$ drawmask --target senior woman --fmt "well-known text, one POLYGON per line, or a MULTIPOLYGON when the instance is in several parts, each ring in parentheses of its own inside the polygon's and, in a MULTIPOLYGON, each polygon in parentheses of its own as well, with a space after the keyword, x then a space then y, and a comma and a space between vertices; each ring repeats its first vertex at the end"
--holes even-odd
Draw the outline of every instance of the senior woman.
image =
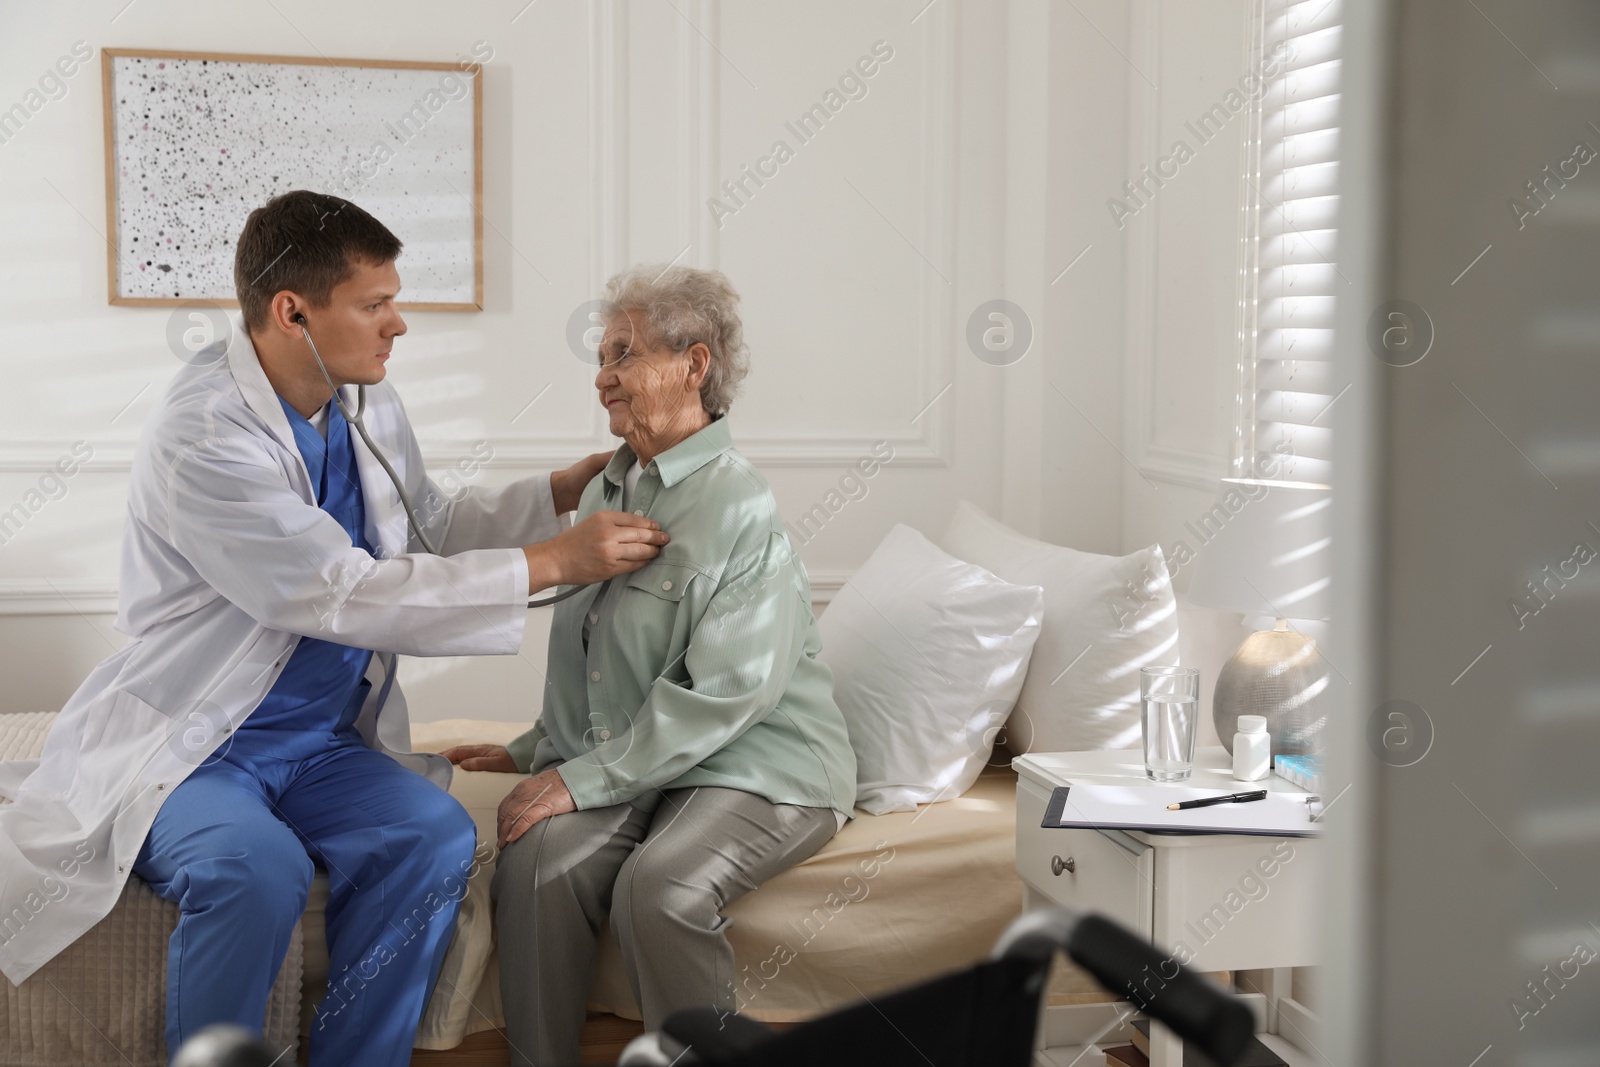
POLYGON ((765 480, 733 446, 725 414, 748 363, 734 290, 719 272, 672 266, 635 268, 610 280, 596 387, 614 433, 626 442, 581 497, 578 519, 600 510, 622 510, 656 519, 672 540, 643 568, 580 593, 555 608, 542 718, 508 747, 466 746, 445 753, 465 768, 529 771, 499 808, 501 853, 494 881, 503 1002, 514 1063, 577 1063, 599 927, 608 914, 647 1029, 681 1006, 709 1004, 735 1010, 734 961, 722 912, 732 901, 818 850, 854 811, 855 763, 811 612, 809 585, 765 480))

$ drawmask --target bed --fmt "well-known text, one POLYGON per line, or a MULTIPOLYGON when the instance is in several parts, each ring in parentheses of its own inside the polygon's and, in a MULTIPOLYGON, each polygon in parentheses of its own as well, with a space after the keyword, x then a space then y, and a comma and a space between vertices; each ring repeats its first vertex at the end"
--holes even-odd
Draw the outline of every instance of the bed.
MULTIPOLYGON (((729 907, 742 1011, 763 1022, 786 1024, 984 957, 1002 929, 1021 909, 1022 885, 1014 869, 1014 773, 1002 763, 988 768, 966 794, 910 812, 857 816, 817 853, 729 907)), ((177 909, 134 879, 107 920, 19 988, 6 983, 0 1062, 10 1067, 103 1063, 164 1067, 168 1058, 161 1038, 166 939, 177 920, 177 909)), ((459 1065, 506 1062, 489 891, 492 863, 472 878, 440 980, 418 1030, 416 1064, 459 1065)), ((308 1032, 328 967, 322 926, 327 882, 319 873, 305 916, 274 990, 266 1031, 280 1041, 308 1032)), ((615 942, 606 928, 589 1005, 591 1017, 584 1039, 585 1062, 607 1063, 641 1027, 615 942)), ((451 791, 473 815, 482 840, 492 844, 495 809, 517 776, 458 771, 451 791)), ((522 729, 513 724, 451 720, 413 726, 414 748, 435 751, 463 741, 507 741, 522 729)), ((0 760, 37 756, 54 713, 0 716, 0 760)), ((1049 989, 1052 1004, 1111 999, 1080 972, 1058 963, 1049 989)))

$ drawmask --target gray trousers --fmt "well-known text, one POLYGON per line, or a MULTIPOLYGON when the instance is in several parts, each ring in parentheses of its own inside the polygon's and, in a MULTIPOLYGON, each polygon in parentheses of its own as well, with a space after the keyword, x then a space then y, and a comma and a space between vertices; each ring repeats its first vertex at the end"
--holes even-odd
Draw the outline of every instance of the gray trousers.
POLYGON ((608 914, 646 1030, 658 1029, 665 1016, 682 1007, 710 1004, 732 1011, 736 1008, 733 954, 722 909, 763 882, 812 855, 836 833, 837 819, 830 808, 775 804, 756 794, 728 788, 697 787, 665 791, 654 813, 643 813, 628 803, 570 812, 542 820, 500 854, 493 882, 502 996, 513 1066, 562 1067, 579 1064, 579 1041, 594 973, 599 927, 608 914))

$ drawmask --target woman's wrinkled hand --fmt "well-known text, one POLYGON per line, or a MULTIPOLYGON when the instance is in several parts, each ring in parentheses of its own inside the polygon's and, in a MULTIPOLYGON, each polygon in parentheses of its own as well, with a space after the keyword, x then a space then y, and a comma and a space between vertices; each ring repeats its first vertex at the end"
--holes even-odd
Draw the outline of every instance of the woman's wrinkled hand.
POLYGON ((470 771, 494 771, 515 773, 518 769, 506 746, 490 744, 470 744, 455 746, 439 753, 452 763, 470 771))
POLYGON ((555 767, 520 782, 499 805, 497 821, 497 847, 502 849, 519 838, 542 819, 576 810, 576 805, 555 767))

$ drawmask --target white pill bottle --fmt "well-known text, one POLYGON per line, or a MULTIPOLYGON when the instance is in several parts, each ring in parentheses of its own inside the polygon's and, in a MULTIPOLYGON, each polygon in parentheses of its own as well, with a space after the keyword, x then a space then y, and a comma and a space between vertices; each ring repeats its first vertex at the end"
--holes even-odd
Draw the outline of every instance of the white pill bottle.
POLYGON ((1237 730, 1233 740, 1233 775, 1236 780, 1253 782, 1266 779, 1271 770, 1271 738, 1267 731, 1267 724, 1265 716, 1242 715, 1237 718, 1237 730))

